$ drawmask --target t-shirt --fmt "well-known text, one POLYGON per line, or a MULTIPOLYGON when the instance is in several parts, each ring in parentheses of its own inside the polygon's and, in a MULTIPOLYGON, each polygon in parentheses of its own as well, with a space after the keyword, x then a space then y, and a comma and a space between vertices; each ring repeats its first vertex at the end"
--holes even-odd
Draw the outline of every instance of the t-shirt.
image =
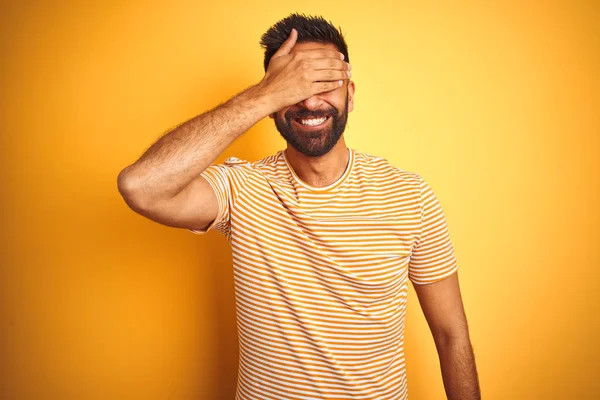
POLYGON ((218 201, 218 216, 204 231, 191 231, 200 235, 214 228, 227 237, 232 249, 240 355, 236 400, 275 399, 367 399, 395 400, 407 398, 407 385, 403 344, 408 282, 427 284, 444 279, 457 271, 457 263, 442 209, 433 191, 420 175, 394 167, 383 158, 349 149, 350 157, 345 172, 336 182, 326 187, 313 187, 302 181, 293 170, 284 150, 258 161, 250 162, 231 157, 222 164, 211 165, 202 174, 214 190, 218 201))

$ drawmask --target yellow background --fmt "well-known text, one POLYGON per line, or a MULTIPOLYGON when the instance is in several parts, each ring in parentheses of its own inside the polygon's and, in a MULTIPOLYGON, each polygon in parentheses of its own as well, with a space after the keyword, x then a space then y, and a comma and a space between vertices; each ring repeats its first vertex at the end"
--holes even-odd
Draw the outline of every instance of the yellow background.
MULTIPOLYGON (((144 2, 95 0, 84 2, 3 1, 0 14, 1 280, 0 398, 5 399, 105 400, 110 399, 232 399, 235 389, 237 350, 230 247, 216 232, 202 237, 151 222, 130 211, 117 193, 116 175, 165 131, 262 79, 262 52, 257 42, 269 25, 295 11, 321 14, 343 28, 348 42, 356 89, 356 105, 345 135, 348 146, 387 158, 398 167, 419 173, 431 184, 443 205, 460 265, 460 281, 485 399, 599 399, 600 262, 599 258, 600 4, 592 1, 404 2, 391 1, 215 2, 190 1, 144 2)), ((411 286, 407 327, 406 347, 410 400, 443 399, 443 388, 434 344, 411 286)), ((218 161, 230 155, 255 161, 285 146, 268 118, 234 143, 218 161)))

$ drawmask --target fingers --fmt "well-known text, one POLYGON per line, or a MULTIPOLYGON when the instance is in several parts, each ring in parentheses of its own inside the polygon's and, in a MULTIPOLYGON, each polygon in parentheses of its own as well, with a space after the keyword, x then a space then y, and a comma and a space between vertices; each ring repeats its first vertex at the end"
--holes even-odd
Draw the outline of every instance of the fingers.
POLYGON ((293 28, 290 34, 286 40, 280 47, 272 57, 276 57, 289 54, 296 42, 298 34, 296 30, 296 29, 293 28))
POLYGON ((337 80, 339 81, 323 82, 317 82, 313 83, 313 90, 315 94, 320 93, 328 92, 336 89, 342 86, 343 82, 342 80, 337 80))
POLYGON ((311 76, 313 82, 335 81, 348 79, 352 76, 350 71, 328 70, 317 70, 312 73, 311 76))
POLYGON ((323 59, 311 59, 311 65, 313 69, 318 70, 332 69, 336 70, 347 71, 351 70, 350 64, 341 60, 333 58, 327 58, 323 59))
POLYGON ((308 58, 331 58, 340 60, 344 60, 344 55, 340 52, 335 50, 319 48, 320 49, 314 49, 302 50, 302 54, 308 58))

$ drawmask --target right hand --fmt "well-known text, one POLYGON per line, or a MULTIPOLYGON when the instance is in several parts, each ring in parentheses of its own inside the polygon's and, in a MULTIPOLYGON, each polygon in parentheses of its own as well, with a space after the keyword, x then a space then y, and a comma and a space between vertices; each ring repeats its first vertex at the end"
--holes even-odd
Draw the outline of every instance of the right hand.
POLYGON ((338 51, 323 48, 300 51, 293 54, 289 54, 297 41, 297 32, 294 28, 290 35, 273 56, 270 61, 264 77, 260 84, 271 99, 275 111, 300 102, 316 94, 330 91, 339 88, 345 80, 350 78, 350 65, 343 61, 343 55, 338 51))

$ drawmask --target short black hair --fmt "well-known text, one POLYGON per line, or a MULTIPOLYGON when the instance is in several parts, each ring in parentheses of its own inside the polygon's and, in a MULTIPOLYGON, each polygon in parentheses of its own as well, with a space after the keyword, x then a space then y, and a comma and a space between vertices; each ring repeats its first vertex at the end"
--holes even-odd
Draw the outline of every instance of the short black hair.
POLYGON ((265 50, 264 61, 265 72, 272 57, 283 43, 289 36, 294 27, 298 32, 297 43, 306 42, 316 42, 333 44, 345 57, 344 61, 349 62, 349 58, 347 46, 340 27, 336 29, 332 23, 327 21, 322 16, 312 16, 303 14, 293 13, 270 27, 267 32, 263 34, 260 44, 265 50))

